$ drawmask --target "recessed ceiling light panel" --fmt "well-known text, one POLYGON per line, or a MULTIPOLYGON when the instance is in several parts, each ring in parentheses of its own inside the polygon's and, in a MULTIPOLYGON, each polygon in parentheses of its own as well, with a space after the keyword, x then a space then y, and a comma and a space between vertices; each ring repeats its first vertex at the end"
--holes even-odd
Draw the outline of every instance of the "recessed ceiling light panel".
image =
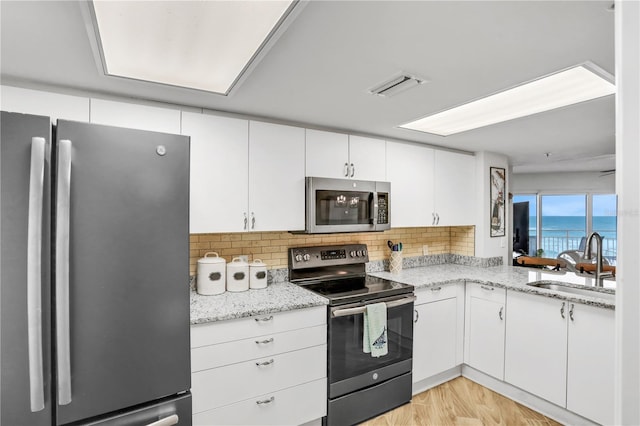
POLYGON ((246 70, 291 12, 297 1, 101 1, 92 1, 90 9, 105 73, 111 75, 213 92, 226 95, 246 70))
POLYGON ((402 125, 398 127, 444 136, 450 135, 502 122, 614 94, 615 90, 612 76, 591 63, 586 63, 515 87, 402 125))

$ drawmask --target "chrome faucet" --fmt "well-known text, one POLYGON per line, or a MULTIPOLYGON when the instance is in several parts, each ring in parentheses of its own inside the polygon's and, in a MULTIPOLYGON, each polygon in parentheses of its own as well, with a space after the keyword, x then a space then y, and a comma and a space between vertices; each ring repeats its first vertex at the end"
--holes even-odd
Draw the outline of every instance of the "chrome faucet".
POLYGON ((604 272, 603 269, 602 242, 602 237, 596 232, 592 232, 588 237, 586 241, 585 248, 584 256, 583 257, 587 260, 591 260, 593 256, 592 255, 591 245, 594 238, 597 240, 596 263, 595 278, 597 287, 603 287, 603 282, 604 278, 609 277, 614 275, 610 272, 604 272))

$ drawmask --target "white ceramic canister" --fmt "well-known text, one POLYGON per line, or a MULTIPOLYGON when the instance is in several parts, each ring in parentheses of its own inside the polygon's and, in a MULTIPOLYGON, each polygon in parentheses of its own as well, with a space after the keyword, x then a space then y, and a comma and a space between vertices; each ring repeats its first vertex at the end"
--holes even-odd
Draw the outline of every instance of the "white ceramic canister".
POLYGON ((227 264, 227 290, 231 292, 241 292, 249 289, 249 264, 245 261, 238 257, 232 259, 232 262, 227 264))
POLYGON ((267 269, 266 264, 259 259, 255 259, 249 266, 250 274, 250 289, 262 289, 267 287, 267 269))
POLYGON ((197 293, 204 295, 214 295, 224 293, 226 284, 226 261, 215 252, 207 252, 203 257, 197 261, 197 293))

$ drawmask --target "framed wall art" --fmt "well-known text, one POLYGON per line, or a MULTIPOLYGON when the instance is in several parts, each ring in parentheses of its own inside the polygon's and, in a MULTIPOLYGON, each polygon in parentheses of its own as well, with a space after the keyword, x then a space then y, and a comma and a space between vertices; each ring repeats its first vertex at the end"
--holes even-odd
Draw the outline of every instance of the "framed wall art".
POLYGON ((505 236, 505 201, 506 177, 505 168, 490 167, 490 237, 501 237, 505 236))

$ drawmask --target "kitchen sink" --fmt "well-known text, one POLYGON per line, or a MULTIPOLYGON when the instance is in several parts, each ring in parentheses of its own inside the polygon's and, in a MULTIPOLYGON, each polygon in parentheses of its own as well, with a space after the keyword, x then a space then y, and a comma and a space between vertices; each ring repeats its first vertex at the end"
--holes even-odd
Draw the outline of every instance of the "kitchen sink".
POLYGON ((530 286, 566 293, 573 295, 593 297, 604 299, 611 303, 615 302, 615 294, 614 290, 592 287, 570 285, 558 282, 539 281, 528 283, 529 287, 530 286))

